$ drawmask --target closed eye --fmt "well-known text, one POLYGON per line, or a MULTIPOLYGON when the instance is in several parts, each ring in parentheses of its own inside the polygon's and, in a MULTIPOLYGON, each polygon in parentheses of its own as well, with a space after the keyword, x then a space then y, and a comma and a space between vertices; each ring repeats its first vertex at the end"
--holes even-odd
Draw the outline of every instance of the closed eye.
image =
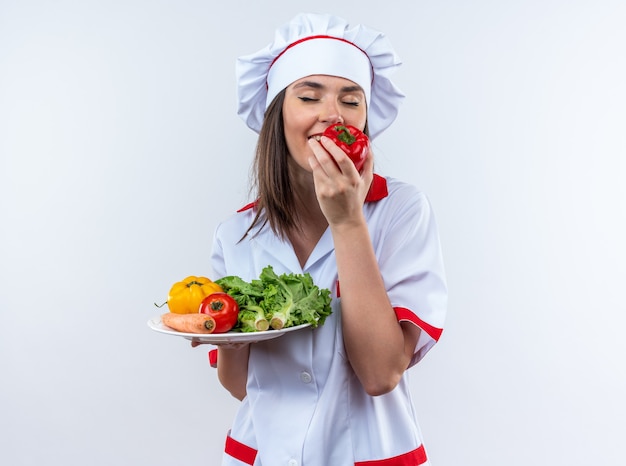
POLYGON ((299 96, 301 97, 297 97, 304 102, 320 101, 318 100, 320 99, 314 99, 314 98, 299 96))

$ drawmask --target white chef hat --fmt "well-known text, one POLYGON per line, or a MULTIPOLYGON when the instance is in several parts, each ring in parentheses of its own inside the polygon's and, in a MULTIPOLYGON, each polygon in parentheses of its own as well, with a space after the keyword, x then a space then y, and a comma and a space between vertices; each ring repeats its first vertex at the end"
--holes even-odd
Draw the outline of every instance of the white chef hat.
POLYGON ((277 29, 273 42, 255 53, 237 58, 236 70, 238 91, 238 113, 250 128, 257 132, 261 129, 266 109, 277 94, 294 81, 310 75, 319 74, 343 77, 360 85, 365 92, 368 109, 368 125, 370 137, 374 138, 390 125, 397 116, 399 105, 405 95, 390 81, 389 76, 402 64, 384 34, 360 25, 352 27, 342 18, 325 14, 299 14, 288 23, 277 29))

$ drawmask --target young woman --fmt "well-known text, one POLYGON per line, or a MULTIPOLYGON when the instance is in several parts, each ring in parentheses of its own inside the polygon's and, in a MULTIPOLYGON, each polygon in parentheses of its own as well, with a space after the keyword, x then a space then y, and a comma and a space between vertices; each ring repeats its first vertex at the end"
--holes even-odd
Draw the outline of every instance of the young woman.
POLYGON ((262 269, 270 264, 278 274, 285 272, 310 273, 317 286, 332 290, 332 313, 321 327, 287 333, 279 338, 245 345, 219 346, 217 363, 219 380, 231 394, 242 401, 227 440, 223 465, 279 466, 418 465, 429 464, 412 404, 407 372, 435 343, 441 334, 446 306, 446 286, 437 229, 426 195, 407 183, 374 174, 371 151, 360 173, 339 146, 320 134, 332 123, 352 125, 375 137, 394 120, 403 96, 387 76, 400 64, 384 35, 362 26, 351 27, 342 19, 327 15, 300 15, 278 30, 273 44, 238 61, 239 112, 250 127, 259 133, 255 164, 257 199, 217 226, 211 263, 216 276, 237 275, 248 281, 258 277, 262 269))

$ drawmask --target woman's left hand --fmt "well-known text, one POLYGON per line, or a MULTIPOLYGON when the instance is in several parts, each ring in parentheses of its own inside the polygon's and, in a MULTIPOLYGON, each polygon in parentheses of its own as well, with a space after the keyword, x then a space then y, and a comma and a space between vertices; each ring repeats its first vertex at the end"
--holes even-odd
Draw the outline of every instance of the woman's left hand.
POLYGON ((353 163, 345 153, 329 138, 322 136, 320 141, 310 138, 309 143, 314 155, 308 160, 313 172, 316 194, 322 211, 331 226, 336 226, 342 223, 360 222, 363 220, 362 213, 362 208, 373 178, 373 156, 371 149, 359 174, 353 163))

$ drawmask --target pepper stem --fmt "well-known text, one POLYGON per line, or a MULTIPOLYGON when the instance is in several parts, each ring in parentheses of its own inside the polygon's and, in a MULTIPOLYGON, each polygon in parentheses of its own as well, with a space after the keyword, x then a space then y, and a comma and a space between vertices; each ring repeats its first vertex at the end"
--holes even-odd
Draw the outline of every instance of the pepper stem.
POLYGON ((186 284, 187 287, 192 287, 190 286, 197 285, 201 286, 204 284, 198 281, 196 281, 194 280, 187 283, 186 284))
POLYGON ((349 130, 346 126, 342 125, 337 125, 333 128, 338 132, 337 137, 340 141, 341 141, 349 145, 350 145, 355 142, 356 138, 349 130))

